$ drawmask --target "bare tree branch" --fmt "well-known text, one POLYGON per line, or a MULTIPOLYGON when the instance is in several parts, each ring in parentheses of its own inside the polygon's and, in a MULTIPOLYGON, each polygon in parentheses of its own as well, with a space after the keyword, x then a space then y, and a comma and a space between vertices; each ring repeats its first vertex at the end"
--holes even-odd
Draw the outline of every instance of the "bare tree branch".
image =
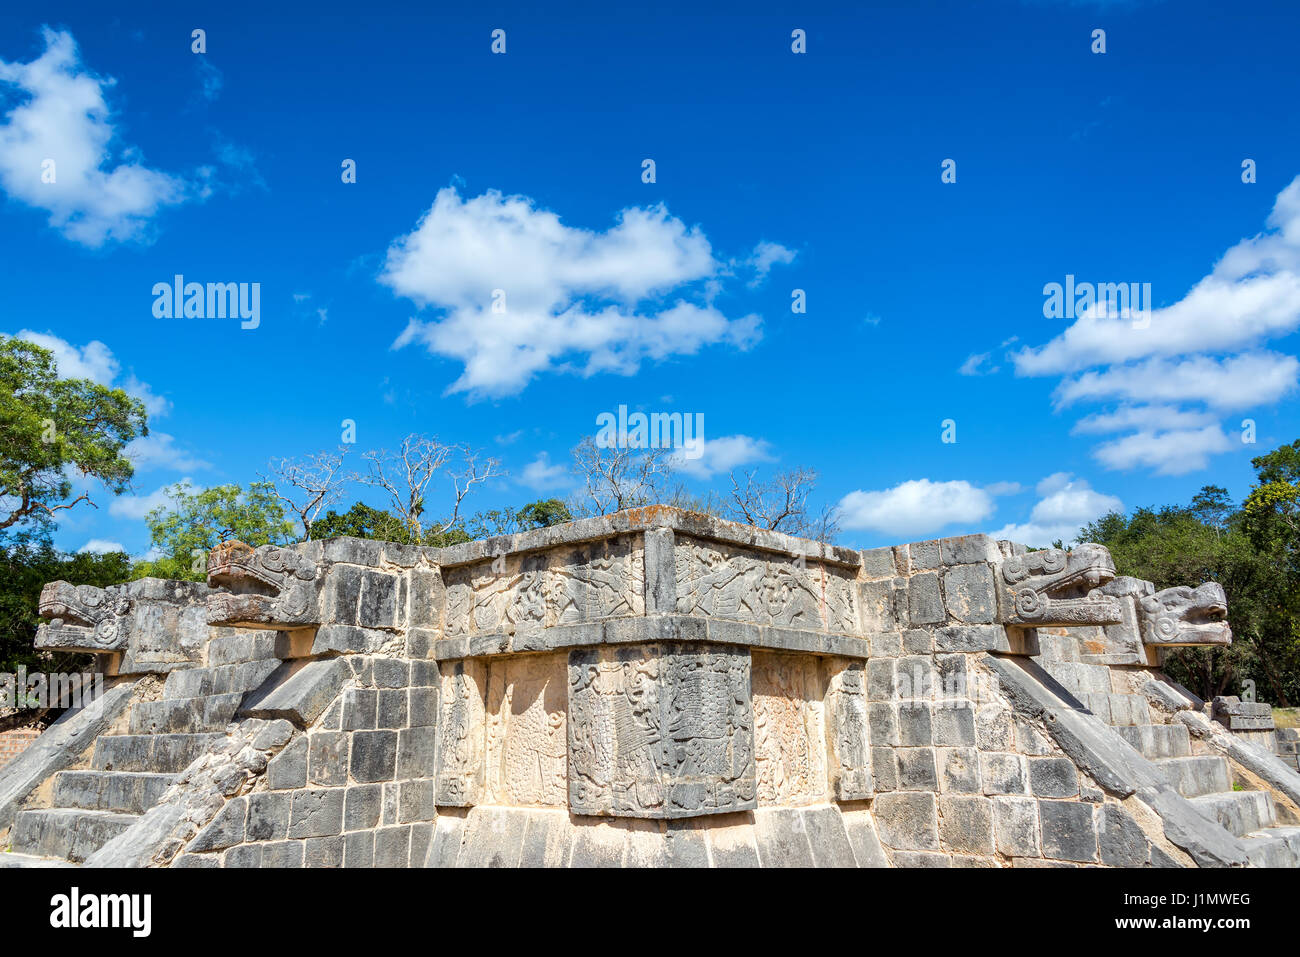
POLYGON ((272 487, 274 494, 299 520, 303 527, 305 540, 310 540, 312 527, 319 513, 328 506, 338 502, 347 483, 354 480, 355 476, 340 472, 348 450, 347 446, 340 446, 337 453, 321 452, 298 459, 281 458, 268 463, 269 476, 262 476, 272 487))
POLYGON ((589 435, 571 451, 574 462, 573 471, 584 481, 583 508, 594 514, 606 514, 624 509, 652 504, 661 504, 664 500, 666 483, 672 471, 672 450, 667 448, 608 448, 599 446, 589 435))
POLYGON ((481 454, 467 446, 441 443, 436 437, 427 437, 412 433, 406 437, 395 453, 384 450, 367 452, 362 456, 369 464, 369 474, 360 478, 362 482, 387 492, 392 506, 408 530, 408 541, 421 542, 426 534, 424 517, 428 487, 435 477, 446 470, 452 482, 454 499, 450 518, 436 530, 443 534, 458 523, 462 504, 473 489, 490 478, 504 474, 496 458, 480 459, 481 454), (464 468, 452 472, 447 465, 456 457, 463 459, 464 468))
POLYGON ((803 466, 784 472, 778 473, 769 481, 759 480, 756 470, 741 473, 742 478, 731 472, 731 517, 746 524, 826 542, 831 541, 839 532, 834 507, 827 506, 814 516, 809 513, 807 501, 810 494, 815 490, 818 474, 815 470, 803 466))

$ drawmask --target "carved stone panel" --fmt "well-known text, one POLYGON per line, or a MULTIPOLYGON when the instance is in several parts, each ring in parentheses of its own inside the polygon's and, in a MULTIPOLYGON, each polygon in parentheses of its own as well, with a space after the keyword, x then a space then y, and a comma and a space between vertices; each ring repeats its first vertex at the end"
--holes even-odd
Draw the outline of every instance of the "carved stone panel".
POLYGON ((564 806, 567 800, 566 774, 567 752, 566 727, 567 695, 567 668, 563 653, 499 659, 490 663, 487 690, 487 803, 519 806, 564 806))
POLYGON ((479 803, 483 790, 485 738, 485 719, 484 696, 486 668, 482 661, 467 659, 444 664, 442 668, 439 715, 435 738, 435 799, 437 804, 449 806, 470 806, 479 803))
POLYGON ((517 633, 555 625, 605 618, 644 615, 644 565, 638 535, 625 535, 612 539, 551 551, 513 555, 448 570, 445 574, 446 588, 445 634, 450 637, 468 634, 517 633))
POLYGON ((825 691, 819 659, 813 656, 757 652, 753 653, 753 702, 758 802, 762 805, 787 806, 827 800, 826 727, 823 702, 825 691))
POLYGON ((679 536, 676 555, 677 609, 679 613, 754 622, 758 624, 854 634, 859 632, 851 579, 846 571, 797 556, 786 556, 750 550, 679 536))
POLYGON ((861 662, 848 663, 831 677, 828 699, 828 743, 831 751, 830 770, 834 797, 840 801, 862 800, 872 797, 874 789, 871 767, 865 687, 865 670, 861 662))
POLYGON ((575 650, 569 656, 569 806, 578 814, 671 818, 741 810, 755 807, 753 738, 748 652, 716 646, 667 644, 575 650))

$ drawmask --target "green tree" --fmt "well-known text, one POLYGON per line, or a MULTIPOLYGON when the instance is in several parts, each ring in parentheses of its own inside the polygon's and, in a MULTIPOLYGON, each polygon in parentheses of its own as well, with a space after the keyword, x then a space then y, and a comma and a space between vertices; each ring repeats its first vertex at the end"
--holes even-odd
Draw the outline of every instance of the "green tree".
POLYGON ((122 552, 102 554, 81 553, 69 555, 55 549, 46 535, 22 536, 0 551, 0 672, 13 673, 22 665, 30 670, 79 670, 80 662, 74 657, 66 661, 35 650, 33 645, 39 620, 38 600, 41 589, 48 582, 59 580, 102 587, 125 582, 131 579, 131 560, 122 552))
POLYGON ((313 523, 312 534, 316 540, 347 536, 384 541, 406 541, 409 536, 408 530, 401 519, 387 511, 371 507, 361 502, 356 502, 345 512, 341 514, 331 509, 313 523))
POLYGON ((1285 570, 1295 562, 1294 541, 1290 553, 1282 535, 1251 532, 1250 499, 1242 509, 1235 506, 1224 488, 1207 485, 1186 507, 1138 508, 1127 516, 1113 512, 1084 527, 1078 540, 1101 543, 1111 550, 1119 573, 1153 581, 1157 589, 1214 580, 1222 584, 1228 597, 1230 625, 1235 638, 1230 648, 1183 649, 1170 653, 1165 666, 1170 675, 1204 697, 1239 693, 1243 679, 1257 679, 1260 695, 1283 707, 1300 696, 1300 645, 1296 637, 1297 607, 1295 578, 1285 570))
POLYGON ((167 490, 173 504, 154 509, 145 518, 151 534, 152 550, 158 557, 138 564, 134 577, 157 577, 203 581, 206 576, 206 557, 208 552, 223 540, 236 539, 252 546, 289 543, 295 540, 295 527, 276 498, 271 483, 253 482, 245 490, 235 483, 195 491, 187 482, 172 486, 167 490))
POLYGON ((148 434, 146 413, 142 403, 125 392, 82 379, 59 378, 52 352, 13 336, 0 338, 0 530, 50 527, 56 514, 84 502, 95 505, 86 491, 74 497, 70 471, 98 480, 116 495, 127 489, 134 469, 122 450, 131 439, 148 434))
POLYGON ((575 518, 566 504, 558 499, 552 498, 532 502, 515 509, 509 507, 479 512, 470 519, 465 530, 470 540, 492 537, 556 525, 571 521, 575 518))

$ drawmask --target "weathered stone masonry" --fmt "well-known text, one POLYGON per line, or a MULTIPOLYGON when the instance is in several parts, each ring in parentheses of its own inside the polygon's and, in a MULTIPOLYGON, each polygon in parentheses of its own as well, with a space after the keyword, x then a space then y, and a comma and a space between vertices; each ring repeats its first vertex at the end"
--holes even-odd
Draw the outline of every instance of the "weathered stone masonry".
MULTIPOLYGON (((1255 759, 1264 752, 1212 722, 1159 674, 1157 646, 1221 640, 1212 588, 1165 596, 1146 610, 1099 545, 1035 552, 977 535, 857 552, 670 509, 644 509, 439 550, 342 538, 283 548, 224 543, 209 558, 209 587, 147 580, 101 594, 55 583, 41 601, 50 622, 37 644, 94 650, 116 677, 99 714, 69 713, 0 776, 0 823, 15 851, 0 862, 151 866, 1206 866, 1297 863, 1300 832, 1264 815, 1262 799, 1288 806, 1300 777, 1255 759), (1126 667, 1186 704, 1169 718, 1210 748, 1235 748, 1256 789, 1227 811, 1197 792, 1224 770, 1209 762, 1169 761, 1118 726, 1138 695, 1116 693, 1126 667)), ((1153 721, 1145 735, 1165 741, 1175 726, 1153 721)))

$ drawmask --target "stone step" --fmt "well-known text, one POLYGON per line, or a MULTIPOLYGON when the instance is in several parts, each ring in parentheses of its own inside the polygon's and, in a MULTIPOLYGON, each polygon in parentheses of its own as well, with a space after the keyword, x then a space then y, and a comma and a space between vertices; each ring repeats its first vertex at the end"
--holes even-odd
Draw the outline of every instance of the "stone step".
POLYGON ((1190 756, 1191 752, 1190 737, 1186 726, 1181 724, 1165 725, 1146 724, 1133 726, 1115 726, 1116 732, 1149 759, 1190 756))
POLYGON ((214 732, 225 728, 234 717, 244 696, 243 691, 237 693, 199 697, 167 699, 138 703, 133 707, 129 725, 130 734, 139 734, 214 732))
POLYGON ((1111 693, 1110 670, 1106 665, 1093 665, 1067 661, 1054 664, 1049 673, 1061 684, 1076 697, 1088 694, 1107 694, 1111 693))
POLYGON ((207 661, 209 668, 252 661, 272 659, 277 658, 277 633, 272 631, 241 631, 231 634, 214 637, 208 644, 207 661))
POLYGON ((1275 811, 1271 796, 1265 791, 1228 791, 1223 793, 1209 794, 1191 798, 1190 802, 1207 818, 1218 821, 1224 828, 1239 837, 1258 831, 1275 823, 1275 811))
POLYGON ((1152 723, 1152 718, 1147 700, 1139 695, 1085 693, 1080 699, 1090 711, 1107 723, 1116 726, 1129 726, 1148 725, 1152 723))
POLYGON ((203 753, 225 738, 223 733, 194 733, 190 734, 122 735, 102 736, 96 742, 92 762, 93 769, 135 772, 179 773, 203 753))
POLYGON ((142 814, 157 803, 163 794, 176 778, 176 774, 91 770, 62 771, 55 777, 52 802, 55 807, 110 811, 132 814, 142 814))
POLYGON ((1039 659, 1042 664, 1062 662, 1078 662, 1081 653, 1079 640, 1073 636, 1048 634, 1041 629, 1038 633, 1039 650, 1039 659))
POLYGON ((77 865, 62 859, 41 857, 24 854, 0 852, 0 869, 45 868, 61 868, 76 867, 77 865))
POLYGON ((1273 826, 1247 835, 1241 838, 1242 843, 1246 846, 1248 858, 1254 867, 1278 867, 1293 868, 1300 867, 1300 827, 1288 826, 1273 826))
POLYGON ((80 863, 110 840, 139 820, 139 816, 103 811, 62 808, 21 811, 16 817, 10 838, 13 850, 18 853, 38 856, 60 858, 80 863))
POLYGON ((257 689, 280 663, 278 658, 213 667, 189 669, 171 672, 166 679, 163 697, 167 699, 178 699, 246 692, 257 689))
POLYGON ((1176 789, 1185 797, 1191 798, 1209 794, 1229 792, 1233 789, 1228 762, 1222 757, 1215 755, 1195 755, 1182 757, 1156 759, 1154 763, 1163 771, 1169 784, 1176 789))

